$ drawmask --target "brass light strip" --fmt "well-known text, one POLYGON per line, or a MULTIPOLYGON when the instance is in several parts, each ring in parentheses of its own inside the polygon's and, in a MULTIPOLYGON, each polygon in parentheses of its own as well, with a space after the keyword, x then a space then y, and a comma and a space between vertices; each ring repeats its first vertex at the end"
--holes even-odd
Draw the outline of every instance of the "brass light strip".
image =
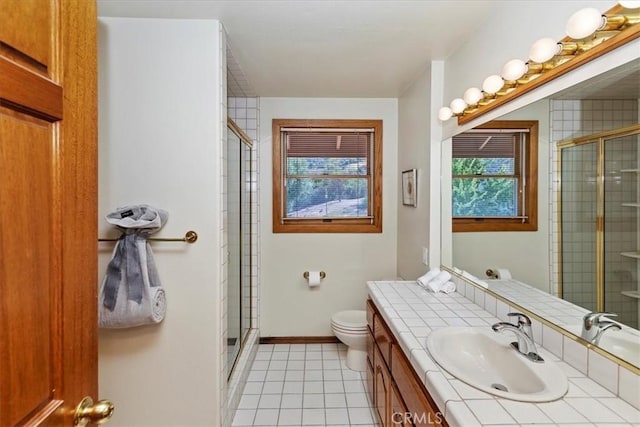
POLYGON ((471 106, 459 114, 454 114, 457 118, 459 126, 467 123, 494 109, 551 81, 615 49, 640 37, 640 26, 637 22, 637 15, 631 15, 624 18, 628 21, 620 25, 617 15, 622 9, 621 5, 616 5, 605 13, 608 20, 613 21, 615 29, 611 31, 597 31, 589 42, 585 43, 567 37, 559 41, 564 45, 566 44, 569 49, 563 49, 560 55, 556 55, 549 62, 542 64, 531 64, 535 68, 542 65, 542 70, 535 70, 535 74, 528 75, 517 82, 505 81, 502 89, 496 94, 487 96, 475 106, 471 106), (575 43, 576 50, 572 51, 575 43))

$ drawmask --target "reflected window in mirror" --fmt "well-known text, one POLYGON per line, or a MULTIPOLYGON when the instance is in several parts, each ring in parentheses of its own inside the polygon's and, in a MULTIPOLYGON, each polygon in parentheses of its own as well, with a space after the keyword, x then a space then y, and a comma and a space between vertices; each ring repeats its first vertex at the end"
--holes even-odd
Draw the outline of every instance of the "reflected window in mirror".
POLYGON ((538 121, 493 121, 453 137, 452 152, 452 196, 453 232, 492 231, 537 231, 538 121))

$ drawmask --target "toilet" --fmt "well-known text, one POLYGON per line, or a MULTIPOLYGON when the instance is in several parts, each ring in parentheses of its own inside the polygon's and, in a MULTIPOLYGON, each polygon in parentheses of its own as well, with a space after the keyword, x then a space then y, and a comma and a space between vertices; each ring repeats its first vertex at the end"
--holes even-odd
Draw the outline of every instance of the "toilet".
POLYGON ((331 319, 331 328, 336 337, 348 347, 346 362, 347 367, 355 371, 366 371, 366 347, 368 331, 366 312, 363 310, 348 310, 335 313, 331 319))

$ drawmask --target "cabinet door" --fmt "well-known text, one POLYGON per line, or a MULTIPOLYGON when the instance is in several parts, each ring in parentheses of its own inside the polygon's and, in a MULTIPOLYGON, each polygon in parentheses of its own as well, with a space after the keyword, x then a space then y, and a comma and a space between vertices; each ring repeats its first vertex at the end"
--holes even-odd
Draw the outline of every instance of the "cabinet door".
POLYGON ((390 415, 390 404, 391 382, 390 374, 378 348, 376 346, 374 361, 375 359, 374 374, 375 372, 374 388, 375 398, 374 400, 376 409, 383 426, 387 426, 391 425, 390 415))
POLYGON ((395 384, 392 383, 391 390, 391 411, 390 415, 391 419, 391 425, 396 426, 413 426, 412 422, 413 418, 403 401, 399 391, 395 384))
POLYGON ((376 404, 375 403, 374 382, 375 375, 374 370, 374 351, 375 343, 372 335, 370 331, 367 338, 367 355, 366 386, 366 390, 372 403, 376 404))
POLYGON ((396 385, 403 398, 414 425, 419 426, 446 425, 443 414, 438 409, 433 400, 424 386, 413 370, 411 366, 399 347, 395 343, 392 347, 392 365, 391 370, 396 385))

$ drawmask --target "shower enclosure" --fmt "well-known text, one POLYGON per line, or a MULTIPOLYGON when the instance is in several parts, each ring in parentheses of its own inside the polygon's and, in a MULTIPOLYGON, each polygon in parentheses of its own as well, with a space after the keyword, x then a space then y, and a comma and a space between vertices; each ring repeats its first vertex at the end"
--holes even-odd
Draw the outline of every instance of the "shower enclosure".
POLYGON ((226 153, 227 176, 226 180, 227 240, 228 257, 227 276, 227 377, 230 377, 245 340, 251 327, 251 250, 252 244, 251 237, 252 233, 251 220, 251 167, 252 145, 251 141, 233 121, 229 119, 226 153))
POLYGON ((640 214, 640 148, 640 124, 629 127, 579 138, 559 144, 561 185, 560 196, 560 267, 559 287, 560 297, 592 311, 617 313, 619 321, 638 329, 640 290, 639 284, 640 250, 639 228, 640 214))

